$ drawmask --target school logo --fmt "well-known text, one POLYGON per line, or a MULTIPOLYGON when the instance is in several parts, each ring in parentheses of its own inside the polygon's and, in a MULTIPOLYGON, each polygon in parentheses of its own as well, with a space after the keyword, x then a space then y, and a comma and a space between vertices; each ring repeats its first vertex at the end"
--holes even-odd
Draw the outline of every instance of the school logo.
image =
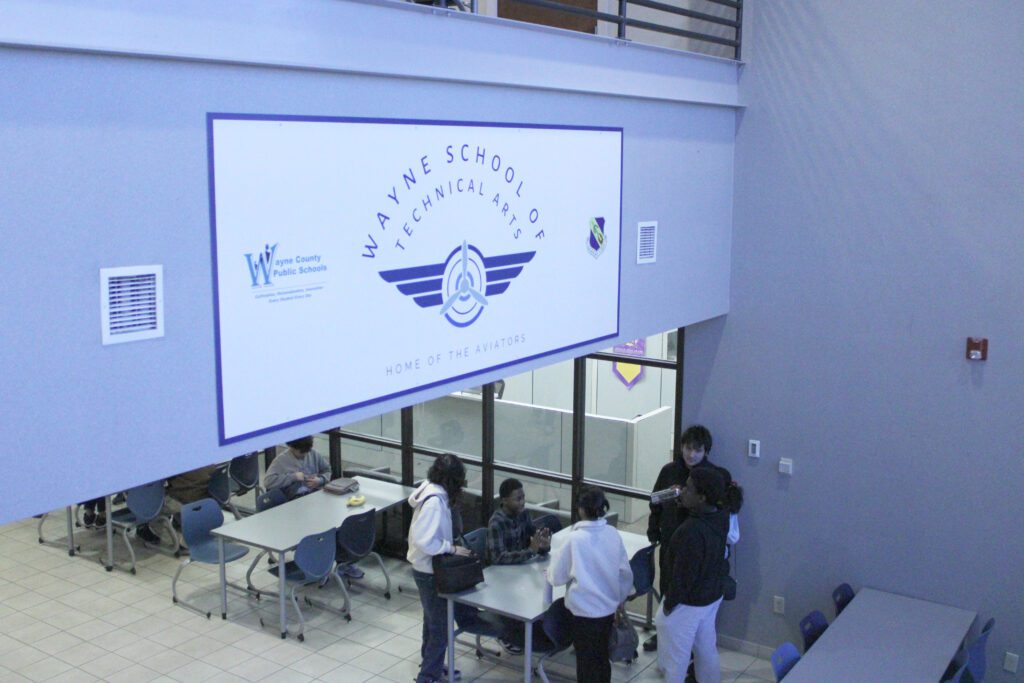
POLYGON ((439 313, 456 327, 467 327, 476 321, 490 302, 488 298, 504 293, 512 281, 522 272, 524 265, 532 260, 536 252, 532 251, 485 257, 478 248, 463 241, 461 246, 454 249, 442 263, 382 271, 378 273, 386 282, 394 284, 401 293, 412 298, 422 308, 441 307, 439 313))
POLYGON ((245 254, 245 258, 248 266, 252 287, 267 286, 272 285, 271 275, 274 263, 275 254, 278 244, 271 245, 265 245, 264 250, 258 254, 258 257, 254 260, 254 255, 250 253, 245 254))
POLYGON ((590 218, 589 225, 589 233, 587 241, 587 246, 588 250, 594 258, 598 258, 603 252, 606 246, 605 219, 602 217, 590 218))

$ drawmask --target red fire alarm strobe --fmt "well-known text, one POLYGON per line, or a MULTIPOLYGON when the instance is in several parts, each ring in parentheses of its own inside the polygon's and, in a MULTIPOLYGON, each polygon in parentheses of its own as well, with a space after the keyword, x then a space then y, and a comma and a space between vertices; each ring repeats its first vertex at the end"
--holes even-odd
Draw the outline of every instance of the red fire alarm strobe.
POLYGON ((966 359, 974 361, 983 361, 987 360, 988 342, 988 338, 980 338, 968 337, 966 344, 966 359))

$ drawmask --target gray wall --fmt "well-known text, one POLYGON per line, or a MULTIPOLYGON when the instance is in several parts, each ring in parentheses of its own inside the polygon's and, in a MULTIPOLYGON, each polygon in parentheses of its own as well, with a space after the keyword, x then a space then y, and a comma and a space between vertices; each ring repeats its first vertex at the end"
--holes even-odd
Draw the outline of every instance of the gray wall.
MULTIPOLYGON (((209 111, 515 122, 623 127, 623 252, 620 322, 623 341, 718 315, 728 310, 736 67, 729 63, 541 29, 519 28, 476 17, 447 16, 413 5, 308 1, 149 4, 115 0, 94 7, 71 1, 44 3, 13 0, 0 7, 0 228, 7 288, 0 302, 3 331, 0 360, 5 390, 0 418, 5 444, 0 460, 12 483, 0 498, 0 523, 148 481, 460 389, 452 384, 337 417, 321 419, 222 448, 218 447, 205 117, 209 111), (99 268, 155 263, 164 265, 165 338, 104 348, 99 342, 99 268), (658 264, 632 264, 638 220, 660 220, 658 264), (703 256, 685 275, 677 266, 686 253, 703 256)), ((475 385, 577 355, 586 347, 462 382, 475 385)), ((358 363, 358 358, 324 358, 324 363, 358 363)), ((317 320, 310 320, 305 334, 317 334, 317 320)), ((371 337, 387 330, 353 331, 371 337)))
POLYGON ((1024 108, 1024 4, 1010 1, 979 3, 869 0, 790 3, 755 0, 747 6, 741 95, 747 107, 737 127, 732 299, 729 316, 689 328, 686 340, 685 418, 709 424, 715 436, 714 456, 744 484, 747 496, 739 554, 739 599, 722 609, 720 632, 772 647, 787 639, 799 642, 797 620, 816 607, 832 617, 830 590, 844 580, 973 609, 998 622, 989 643, 989 681, 1022 680, 1001 671, 1004 651, 1024 652, 1024 494, 1024 234, 1024 136, 1021 125, 1024 108), (989 337, 991 355, 986 363, 967 363, 963 349, 967 336, 989 337), (743 457, 748 438, 761 439, 763 456, 758 462, 743 457), (776 472, 779 457, 794 458, 795 474, 789 479, 776 472), (772 595, 787 597, 786 617, 771 614, 772 595))

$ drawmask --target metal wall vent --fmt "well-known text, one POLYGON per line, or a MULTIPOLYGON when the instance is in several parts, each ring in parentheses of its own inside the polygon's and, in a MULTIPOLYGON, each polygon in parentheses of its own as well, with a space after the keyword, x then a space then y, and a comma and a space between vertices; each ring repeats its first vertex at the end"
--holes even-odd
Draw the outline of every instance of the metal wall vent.
POLYGON ((657 238, 657 232, 658 222, 652 222, 638 223, 637 256, 637 264, 647 264, 656 262, 657 238))
POLYGON ((102 342, 105 345, 162 337, 164 333, 163 314, 162 266, 153 265, 100 269, 102 342))

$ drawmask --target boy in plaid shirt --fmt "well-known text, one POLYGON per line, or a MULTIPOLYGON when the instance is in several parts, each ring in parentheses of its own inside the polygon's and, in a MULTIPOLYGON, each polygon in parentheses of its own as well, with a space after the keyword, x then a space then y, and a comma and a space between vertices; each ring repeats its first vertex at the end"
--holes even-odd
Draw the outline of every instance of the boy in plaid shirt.
MULTIPOLYGON (((508 478, 498 487, 501 504, 489 520, 487 540, 487 559, 490 564, 518 564, 532 561, 550 551, 550 530, 546 528, 536 529, 525 509, 525 495, 522 483, 518 479, 508 478)), ((505 637, 498 640, 509 654, 519 654, 523 651, 522 643, 524 636, 522 624, 514 620, 507 620, 505 637)))

